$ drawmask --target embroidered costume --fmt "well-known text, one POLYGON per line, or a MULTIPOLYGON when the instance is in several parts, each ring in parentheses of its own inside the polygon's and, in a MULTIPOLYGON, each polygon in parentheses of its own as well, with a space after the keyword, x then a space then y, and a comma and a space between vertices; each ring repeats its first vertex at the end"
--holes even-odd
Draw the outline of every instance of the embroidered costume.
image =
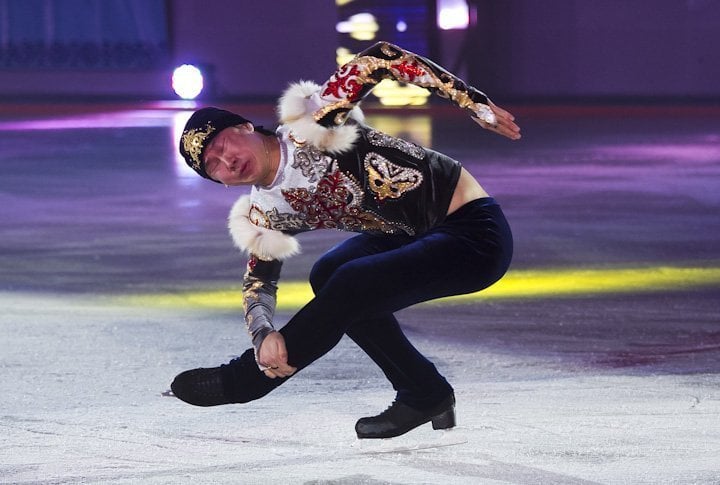
MULTIPOLYGON (((429 60, 382 41, 339 68, 323 86, 305 81, 292 85, 281 98, 278 109, 281 125, 274 135, 256 126, 254 130, 278 137, 281 156, 274 180, 268 186, 253 186, 250 195, 241 197, 230 211, 228 226, 235 245, 250 255, 242 284, 245 321, 254 346, 232 361, 217 368, 188 370, 178 375, 171 386, 175 395, 187 402, 202 406, 247 402, 262 397, 288 379, 267 377, 256 356, 265 338, 275 330, 272 323, 282 262, 300 251, 294 234, 317 229, 335 229, 360 233, 327 252, 314 265, 309 278, 315 297, 278 330, 288 348, 287 364, 301 370, 332 349, 346 334, 380 367, 397 392, 396 403, 378 417, 360 419, 355 428, 360 438, 394 437, 430 420, 436 429, 455 426, 453 388, 431 363, 407 341, 393 313, 426 300, 482 290, 501 278, 509 266, 512 254, 512 235, 500 207, 492 197, 474 199, 447 215, 462 169, 458 162, 440 153, 366 127, 357 104, 384 78, 415 84, 449 100, 490 126, 497 125, 487 97, 429 60)), ((187 163, 205 178, 203 151, 222 129, 248 121, 238 115, 214 108, 203 108, 188 121, 179 148, 187 163)))
POLYGON ((391 44, 381 42, 364 51, 336 71, 322 87, 307 81, 292 85, 281 98, 278 111, 283 124, 278 130, 282 151, 280 166, 276 178, 269 187, 252 186, 251 196, 241 198, 230 213, 229 226, 236 245, 249 253, 250 258, 243 285, 247 327, 257 352, 265 335, 272 331, 273 298, 282 261, 299 250, 297 243, 285 235, 318 229, 334 229, 375 234, 403 234, 411 236, 426 232, 445 217, 461 168, 458 162, 442 154, 364 126, 357 104, 383 79, 391 79, 424 87, 469 111, 471 115, 493 124, 495 120, 486 96, 430 61, 391 44), (272 251, 268 248, 269 240, 275 240, 272 251))

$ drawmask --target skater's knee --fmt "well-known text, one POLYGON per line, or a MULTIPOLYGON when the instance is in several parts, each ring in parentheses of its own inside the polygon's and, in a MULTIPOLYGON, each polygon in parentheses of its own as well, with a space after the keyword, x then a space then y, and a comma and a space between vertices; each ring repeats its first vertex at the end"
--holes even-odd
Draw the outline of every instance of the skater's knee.
POLYGON ((309 276, 309 282, 315 294, 317 294, 325 285, 337 268, 338 264, 330 254, 326 254, 316 261, 311 270, 309 276))
POLYGON ((345 263, 334 269, 322 286, 322 294, 333 299, 339 299, 352 298, 360 295, 369 294, 377 283, 376 279, 370 277, 367 265, 358 261, 354 260, 345 263))

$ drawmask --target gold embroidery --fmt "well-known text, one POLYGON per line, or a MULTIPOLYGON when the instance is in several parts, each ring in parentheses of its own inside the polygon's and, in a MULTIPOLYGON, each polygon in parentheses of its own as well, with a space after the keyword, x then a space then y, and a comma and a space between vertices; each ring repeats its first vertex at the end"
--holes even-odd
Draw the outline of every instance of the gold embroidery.
MULTIPOLYGON (((313 113, 313 119, 317 122, 324 118, 327 114, 339 109, 345 108, 349 110, 361 100, 350 97, 345 97, 324 106, 313 113)), ((378 81, 360 72, 356 77, 357 83, 361 85, 376 84, 379 82, 378 81)), ((373 69, 368 72, 372 73, 373 69)), ((362 60, 366 58, 358 58, 362 60)))
POLYGON ((204 147, 204 143, 207 137, 216 129, 208 122, 204 130, 197 128, 186 131, 182 136, 183 148, 190 156, 193 161, 193 168, 196 170, 200 170, 202 163, 200 156, 204 147))
POLYGON ((389 44, 385 43, 384 42, 381 46, 381 52, 389 57, 393 57, 399 54, 399 52, 392 48, 389 44))
POLYGON ((388 221, 363 206, 364 193, 360 184, 351 174, 344 173, 335 167, 321 179, 316 186, 305 188, 292 188, 281 192, 295 214, 280 213, 276 210, 267 214, 273 223, 273 228, 299 231, 319 229, 339 229, 341 230, 415 234, 412 229, 402 224, 388 221))
POLYGON ((339 125, 343 124, 346 120, 348 116, 348 112, 341 111, 336 114, 334 119, 334 123, 335 125, 339 125))
MULTIPOLYGON (((407 82, 417 86, 434 90, 440 96, 455 102, 460 108, 472 110, 480 119, 485 119, 486 105, 474 102, 466 89, 456 89, 454 79, 447 74, 445 81, 414 55, 406 54, 400 57, 388 60, 369 56, 358 57, 343 67, 343 72, 349 69, 350 65, 356 66, 360 71, 354 79, 359 85, 376 84, 380 81, 372 78, 372 74, 381 69, 390 71, 392 79, 402 82, 407 82)), ((341 108, 349 109, 361 100, 347 97, 331 102, 313 113, 313 118, 317 121, 321 120, 329 113, 341 108)), ((380 47, 385 55, 392 57, 398 54, 390 46, 384 45, 380 47)))
POLYGON ((250 208, 249 216, 250 222, 257 226, 267 228, 271 228, 270 222, 267 217, 264 213, 261 208, 254 204, 250 208))
POLYGON ((425 156, 425 150, 421 147, 415 144, 402 139, 393 137, 384 133, 374 130, 368 130, 367 135, 368 141, 373 145, 381 147, 388 147, 396 149, 406 154, 418 159, 423 159, 425 156))
POLYGON ((343 99, 336 102, 327 105, 321 108, 314 112, 313 117, 316 122, 320 121, 323 118, 329 113, 337 109, 346 108, 354 103, 347 99, 343 99))
POLYGON ((307 143, 306 140, 299 138, 292 132, 289 132, 288 136, 293 143, 296 147, 301 147, 305 145, 307 143))
POLYGON ((422 184, 423 177, 421 172, 412 168, 399 166, 393 163, 381 156, 375 153, 370 153, 366 156, 364 164, 368 176, 370 189, 374 192, 377 198, 381 201, 388 198, 395 199, 399 198, 407 192, 413 190, 422 184))
POLYGON ((260 279, 249 277, 250 282, 245 284, 242 293, 242 303, 243 309, 246 315, 246 326, 249 328, 253 320, 253 316, 247 312, 251 305, 259 301, 260 297, 259 296, 258 291, 262 289, 263 283, 260 279))

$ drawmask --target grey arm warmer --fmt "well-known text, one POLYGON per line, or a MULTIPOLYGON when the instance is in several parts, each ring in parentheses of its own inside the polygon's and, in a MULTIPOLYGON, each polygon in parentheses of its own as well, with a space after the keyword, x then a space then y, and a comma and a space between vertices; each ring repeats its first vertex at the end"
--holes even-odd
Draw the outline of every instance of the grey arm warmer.
POLYGON ((245 313, 246 328, 251 338, 256 356, 265 337, 274 330, 272 321, 276 305, 277 284, 282 266, 282 262, 278 260, 264 261, 251 255, 243 281, 243 305, 245 313))

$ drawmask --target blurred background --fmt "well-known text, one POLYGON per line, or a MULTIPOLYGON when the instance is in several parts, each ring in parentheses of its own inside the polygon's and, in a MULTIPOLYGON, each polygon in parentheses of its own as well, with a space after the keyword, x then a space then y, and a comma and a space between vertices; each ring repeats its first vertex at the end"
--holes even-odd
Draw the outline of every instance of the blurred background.
MULTIPOLYGON (((0 98, 4 101, 102 99, 131 100, 177 99, 170 82, 174 68, 187 63, 199 67, 205 82, 200 98, 232 101, 270 100, 291 81, 300 78, 322 81, 333 70, 334 64, 379 40, 387 40, 435 60, 479 88, 506 102, 570 101, 577 102, 720 102, 720 2, 716 0, 602 0, 471 0, 312 0, 276 2, 225 0, 0 0, 0 98)), ((420 103, 425 100, 409 100, 390 91, 386 104, 420 103)))
MULTIPOLYGON (((517 144, 480 130, 459 110, 421 88, 383 81, 363 103, 368 123, 378 129, 433 148, 461 161, 503 205, 513 218, 517 249, 513 268, 651 263, 664 259, 707 262, 717 257, 715 234, 704 229, 718 196, 713 172, 720 148, 720 0, 378 0, 314 0, 271 2, 223 0, 0 0, 0 166, 7 167, 0 179, 0 289, 128 290, 236 283, 242 262, 228 263, 228 253, 240 260, 223 227, 229 206, 247 187, 225 190, 201 178, 188 168, 176 149, 185 122, 196 107, 211 104, 234 110, 264 126, 275 127, 275 98, 292 82, 305 78, 322 84, 338 65, 379 40, 390 41, 436 61, 514 112, 523 130, 523 140, 517 144), (635 207, 634 214, 611 211, 604 227, 596 217, 609 200, 635 207), (676 226, 669 227, 668 204, 695 217, 678 216, 676 226), (659 237, 681 248, 654 251, 659 237), (653 198, 640 210, 638 192, 653 198)), ((345 233, 303 234, 305 253, 286 264, 283 275, 303 282, 315 258, 345 233)))
MULTIPOLYGON (((0 483, 388 483, 567 483, 720 483, 720 318, 720 0, 0 0, 0 371, 0 483), (362 104, 369 125, 457 158, 501 204, 513 230, 515 252, 511 269, 497 285, 461 300, 435 302, 404 310, 397 315, 412 341, 436 363, 457 389, 463 442, 424 453, 422 446, 440 442, 421 430, 409 434, 399 453, 357 449, 352 427, 357 417, 381 410, 392 397, 384 376, 348 339, 271 396, 248 406, 201 411, 161 395, 178 371, 226 362, 247 348, 240 290, 246 257, 234 247, 225 227, 229 207, 250 187, 224 187, 196 176, 176 150, 183 126, 195 107, 213 103, 274 128, 276 98, 290 82, 305 78, 322 84, 342 61, 380 40, 390 41, 439 62, 515 114, 524 134, 516 143, 479 128, 464 112, 422 90, 383 81, 362 104)), ((336 231, 313 231, 298 236, 304 252, 284 263, 275 323, 282 326, 311 295, 306 276, 319 255, 349 235, 336 231)))

